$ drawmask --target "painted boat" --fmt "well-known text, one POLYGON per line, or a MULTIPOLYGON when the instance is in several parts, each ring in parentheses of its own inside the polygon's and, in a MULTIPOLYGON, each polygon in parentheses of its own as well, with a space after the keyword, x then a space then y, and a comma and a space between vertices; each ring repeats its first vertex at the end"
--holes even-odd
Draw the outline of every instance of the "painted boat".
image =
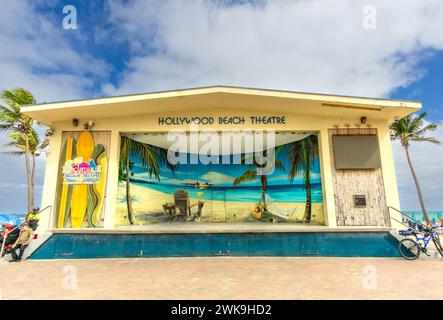
MULTIPOLYGON (((82 225, 86 214, 88 195, 88 185, 75 185, 73 190, 71 204, 71 224, 72 228, 80 228, 82 225)), ((85 162, 91 158, 94 146, 93 138, 91 132, 87 131, 83 131, 80 135, 77 141, 76 150, 76 157, 82 157, 85 162)))

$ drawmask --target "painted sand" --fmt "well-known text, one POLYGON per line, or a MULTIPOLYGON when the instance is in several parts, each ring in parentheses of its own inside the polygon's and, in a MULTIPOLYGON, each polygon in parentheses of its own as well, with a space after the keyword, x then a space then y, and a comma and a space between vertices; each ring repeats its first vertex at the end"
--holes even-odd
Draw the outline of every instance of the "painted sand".
MULTIPOLYGON (((167 193, 140 185, 136 184, 131 184, 132 205, 134 212, 136 225, 145 225, 155 223, 170 223, 171 219, 163 213, 163 204, 168 203, 174 203, 173 192, 167 193)), ((209 200, 208 195, 208 189, 204 195, 200 197, 196 194, 190 193, 190 203, 193 204, 201 200, 205 201, 201 218, 194 223, 203 222, 255 222, 260 221, 250 216, 250 212, 258 201, 241 201, 217 200, 218 195, 209 200)), ((282 212, 290 216, 289 222, 301 222, 302 220, 305 208, 305 202, 282 202, 278 201, 274 202, 271 201, 268 206, 269 210, 282 212)), ((119 194, 116 219, 116 226, 125 226, 129 225, 127 213, 125 194, 125 183, 120 183, 118 194, 119 194)), ((323 207, 323 203, 313 203, 311 224, 324 225, 323 207)), ((255 189, 255 195, 257 195, 257 189, 255 189)))

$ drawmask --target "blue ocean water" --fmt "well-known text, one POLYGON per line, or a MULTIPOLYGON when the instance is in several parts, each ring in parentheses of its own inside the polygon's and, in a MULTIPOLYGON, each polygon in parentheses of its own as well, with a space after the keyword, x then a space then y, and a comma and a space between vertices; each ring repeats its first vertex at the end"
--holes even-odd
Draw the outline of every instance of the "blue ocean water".
MULTIPOLYGON (((416 220, 423 221, 425 221, 425 218, 422 212, 420 211, 405 211, 405 214, 412 218, 416 220)), ((443 218, 443 210, 441 211, 429 211, 428 214, 432 222, 437 222, 438 218, 443 218)))
MULTIPOLYGON (((141 186, 159 191, 168 194, 173 195, 175 190, 181 189, 188 190, 190 197, 211 200, 220 200, 238 202, 258 202, 261 196, 261 188, 256 186, 236 186, 238 187, 224 186, 212 187, 204 190, 185 185, 181 186, 169 184, 163 184, 147 183, 143 181, 133 180, 132 183, 141 186)), ((291 203, 298 202, 302 203, 306 201, 306 192, 302 185, 290 184, 285 185, 268 185, 266 193, 270 201, 274 200, 278 202, 287 202, 291 203)), ((323 203, 321 183, 311 184, 312 203, 323 203)))

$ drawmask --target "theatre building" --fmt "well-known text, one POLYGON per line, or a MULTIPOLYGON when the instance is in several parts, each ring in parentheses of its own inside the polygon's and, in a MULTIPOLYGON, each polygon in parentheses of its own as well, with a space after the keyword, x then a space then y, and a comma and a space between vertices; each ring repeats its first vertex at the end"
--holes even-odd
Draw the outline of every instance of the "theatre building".
POLYGON ((22 107, 24 113, 54 129, 47 152, 47 159, 41 208, 50 207, 41 216, 38 241, 31 259, 55 258, 134 257, 234 255, 253 256, 397 256, 395 240, 390 233, 399 217, 395 210, 400 208, 389 129, 391 123, 420 109, 422 104, 416 102, 221 86, 207 87, 83 100, 46 103, 22 107))

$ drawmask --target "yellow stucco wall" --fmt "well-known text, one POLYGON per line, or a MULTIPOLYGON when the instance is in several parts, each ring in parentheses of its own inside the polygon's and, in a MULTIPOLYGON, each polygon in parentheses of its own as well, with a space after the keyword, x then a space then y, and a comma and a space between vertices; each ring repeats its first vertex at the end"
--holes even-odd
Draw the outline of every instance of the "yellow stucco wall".
MULTIPOLYGON (((348 125, 353 128, 360 123, 360 116, 348 117, 338 117, 313 115, 297 113, 279 112, 278 109, 270 111, 235 110, 231 109, 216 108, 211 110, 183 110, 154 113, 125 117, 106 118, 106 111, 103 118, 85 119, 79 118, 79 127, 73 127, 72 121, 58 122, 50 124, 54 127, 55 132, 50 141, 41 208, 50 205, 54 205, 59 161, 59 155, 61 147, 61 135, 63 131, 71 131, 82 130, 82 124, 87 121, 93 120, 95 124, 93 130, 111 130, 111 141, 109 153, 109 159, 107 189, 105 211, 105 228, 110 229, 114 227, 114 214, 116 210, 118 179, 118 162, 120 139, 120 132, 163 132, 173 129, 189 130, 189 126, 167 126, 158 124, 158 117, 173 117, 212 116, 217 120, 219 116, 244 116, 248 120, 250 115, 259 116, 284 116, 287 124, 275 125, 251 125, 249 121, 242 125, 232 125, 220 126, 217 121, 212 125, 201 125, 198 129, 213 129, 217 130, 230 129, 273 129, 279 131, 315 131, 319 133, 320 164, 321 168, 324 204, 326 224, 332 227, 336 227, 334 195, 331 172, 330 146, 328 142, 328 129, 348 125)), ((388 129, 388 121, 384 119, 372 119, 369 115, 366 122, 378 130, 383 178, 385 186, 387 205, 400 208, 391 144, 388 129)), ((46 215, 41 218, 40 230, 50 230, 53 217, 46 215)))

